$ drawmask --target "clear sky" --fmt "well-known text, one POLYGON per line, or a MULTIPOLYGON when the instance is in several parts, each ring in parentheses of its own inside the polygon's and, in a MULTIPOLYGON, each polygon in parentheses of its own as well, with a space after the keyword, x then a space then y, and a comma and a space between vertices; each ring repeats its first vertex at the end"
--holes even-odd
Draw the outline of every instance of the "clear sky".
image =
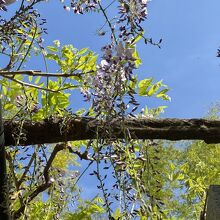
POLYGON ((171 89, 170 95, 172 100, 166 112, 166 116, 173 117, 197 117, 204 116, 209 108, 210 104, 220 100, 220 95, 219 87, 220 79, 220 59, 216 57, 216 51, 220 44, 220 27, 219 29, 220 15, 219 11, 220 5, 220 1, 216 0, 209 1, 201 0, 186 1, 164 0, 166 1, 153 0, 149 5, 149 19, 145 26, 148 34, 156 39, 161 37, 164 39, 161 51, 151 47, 146 48, 142 55, 144 62, 143 68, 145 72, 158 78, 162 78, 168 84, 171 89))
MULTIPOLYGON (((157 80, 163 79, 165 83, 172 89, 169 93, 172 99, 171 103, 166 103, 152 99, 141 98, 141 106, 149 105, 153 107, 168 104, 164 117, 193 118, 202 117, 206 115, 211 104, 220 100, 220 58, 216 58, 217 49, 220 45, 220 11, 220 0, 207 1, 203 0, 153 0, 149 4, 148 10, 149 12, 148 19, 144 25, 146 36, 151 37, 155 40, 163 39, 162 49, 149 45, 139 44, 138 47, 143 64, 138 72, 140 78, 153 77, 157 80)), ((78 16, 63 10, 62 6, 58 0, 50 0, 49 2, 40 5, 39 10, 44 18, 48 20, 48 36, 45 36, 45 44, 51 44, 53 40, 58 39, 64 44, 73 44, 76 48, 88 47, 92 50, 99 52, 100 48, 107 40, 96 35, 96 31, 103 23, 102 17, 95 14, 83 15, 78 16)), ((81 184, 85 187, 87 196, 97 192, 94 181, 89 182, 90 187, 88 187, 88 181, 82 180, 81 184)), ((80 103, 82 97, 74 95, 75 103, 80 103)), ((9 13, 16 5, 9 7, 9 13)), ((37 66, 37 70, 44 67, 37 66)), ((84 107, 82 102, 80 107, 84 107)), ((32 66, 36 66, 35 62, 32 66)))

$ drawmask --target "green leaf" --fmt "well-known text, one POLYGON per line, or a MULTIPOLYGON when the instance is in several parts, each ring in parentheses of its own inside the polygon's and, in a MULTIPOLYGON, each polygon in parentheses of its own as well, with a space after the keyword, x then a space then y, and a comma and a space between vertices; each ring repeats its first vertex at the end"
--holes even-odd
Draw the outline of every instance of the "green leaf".
POLYGON ((152 108, 150 111, 150 114, 154 116, 158 116, 162 113, 164 113, 164 109, 168 107, 166 106, 160 106, 156 108, 152 108))
POLYGON ((159 81, 153 85, 151 87, 147 93, 148 96, 151 96, 157 92, 162 85, 162 81, 163 80, 159 81))
POLYGON ((144 31, 141 32, 141 33, 136 36, 135 37, 132 41, 132 45, 131 43, 132 46, 136 44, 139 40, 141 40, 144 34, 144 31))
POLYGON ((29 82, 32 82, 33 76, 28 76, 29 82))
POLYGON ((45 57, 50 60, 53 60, 57 62, 60 60, 58 55, 56 54, 46 54, 46 56, 45 57))
POLYGON ((58 51, 57 47, 49 46, 47 46, 47 49, 52 52, 58 52, 58 51))
POLYGON ((82 49, 76 54, 81 55, 87 52, 88 50, 88 48, 84 48, 82 49))
POLYGON ((148 94, 147 90, 151 84, 153 80, 153 78, 148 78, 150 79, 145 79, 140 81, 138 84, 138 90, 139 88, 138 93, 138 94, 142 96, 148 95, 148 94))
POLYGON ((40 76, 36 77, 36 78, 34 82, 36 84, 38 84, 41 78, 41 76, 40 76))
POLYGON ((120 214, 120 210, 121 209, 117 208, 114 213, 113 215, 114 219, 120 219, 121 213, 120 214))
POLYGON ((4 107, 5 110, 10 110, 14 108, 16 106, 13 104, 7 103, 9 104, 5 104, 4 107))
POLYGON ((135 49, 132 55, 135 60, 135 65, 137 69, 142 63, 142 62, 136 49, 135 49))
POLYGON ((56 47, 59 48, 60 46, 60 41, 58 40, 54 40, 53 42, 56 47))
POLYGON ((7 90, 6 86, 2 86, 3 95, 6 95, 7 94, 7 90))
POLYGON ((158 98, 162 96, 170 90, 167 88, 165 89, 164 89, 157 93, 156 97, 158 97, 158 98))

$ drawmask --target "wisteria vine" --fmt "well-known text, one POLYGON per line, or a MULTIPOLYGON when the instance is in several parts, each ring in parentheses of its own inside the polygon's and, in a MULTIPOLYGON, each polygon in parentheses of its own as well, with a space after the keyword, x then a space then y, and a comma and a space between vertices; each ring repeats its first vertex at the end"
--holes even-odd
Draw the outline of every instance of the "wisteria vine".
MULTIPOLYGON (((142 178, 146 175, 146 171, 154 173, 154 166, 148 157, 144 148, 153 147, 152 141, 145 141, 144 143, 150 146, 143 146, 138 150, 134 150, 137 143, 130 140, 128 131, 124 128, 125 139, 115 141, 111 134, 111 122, 117 120, 123 128, 123 121, 127 115, 133 117, 135 112, 138 108, 139 104, 135 97, 136 93, 135 88, 131 85, 136 82, 135 71, 138 67, 138 56, 136 48, 136 40, 143 39, 146 44, 149 43, 160 47, 161 40, 157 43, 153 42, 151 38, 145 38, 142 24, 147 18, 148 13, 147 8, 148 4, 148 0, 114 0, 109 3, 98 0, 86 0, 70 1, 60 0, 65 10, 77 14, 97 12, 101 13, 105 20, 103 27, 99 30, 100 36, 106 36, 107 32, 102 28, 107 26, 110 34, 108 44, 102 46, 101 50, 102 54, 95 71, 90 74, 83 75, 83 82, 81 86, 81 91, 86 101, 91 101, 93 110, 96 118, 101 119, 105 124, 101 134, 97 129, 97 142, 91 141, 86 150, 88 156, 88 152, 92 152, 92 156, 82 158, 88 160, 91 164, 95 162, 97 169, 90 174, 95 175, 99 182, 98 188, 102 191, 105 202, 105 206, 109 219, 113 219, 113 210, 111 206, 114 199, 120 202, 121 219, 131 219, 135 216, 143 216, 147 213, 153 213, 151 210, 155 204, 159 207, 160 198, 154 198, 146 187, 142 178), (105 170, 112 169, 112 175, 115 180, 112 190, 119 190, 119 195, 110 192, 105 186, 105 182, 107 178, 107 174, 103 176, 100 170, 105 170), (117 14, 113 19, 109 19, 108 12, 113 6, 117 14), (145 199, 150 199, 152 205, 147 205, 145 199), (138 164, 138 169, 134 166, 138 164), (103 160, 105 165, 103 169, 103 160)), ((45 23, 45 19, 40 19, 40 14, 32 8, 38 3, 44 0, 36 0, 31 3, 26 5, 23 0, 17 14, 8 21, 2 19, 0 22, 0 45, 1 53, 5 53, 5 46, 15 41, 21 44, 26 40, 28 34, 34 32, 26 27, 34 26, 36 21, 38 22, 36 31, 39 36, 37 43, 43 51, 41 34, 47 30, 42 27, 45 23), (23 30, 21 34, 15 30, 23 30)), ((11 60, 5 69, 8 70, 12 69, 18 61, 19 57, 11 56, 11 60)), ((17 96, 16 102, 18 106, 24 106, 25 101, 23 96, 17 96)), ((30 114, 40 111, 33 100, 34 105, 29 107, 30 114)), ((0 9, 7 10, 6 1, 0 0, 0 9)), ((40 176, 46 180, 49 174, 44 169, 40 176)), ((29 48, 26 48, 26 55, 29 54, 29 48)), ((26 57, 22 57, 23 61, 26 57)), ((12 76, 11 80, 15 80, 12 76)), ((84 155, 79 153, 76 155, 84 155)))
MULTIPOLYGON (((158 43, 154 43, 152 39, 149 39, 144 36, 144 31, 142 27, 142 22, 146 20, 148 14, 147 10, 148 0, 114 0, 103 7, 102 1, 78 1, 71 1, 70 6, 64 5, 64 9, 68 11, 72 11, 77 14, 83 14, 89 12, 100 12, 103 16, 110 32, 109 43, 101 48, 102 54, 100 64, 98 64, 96 73, 85 78, 85 86, 81 90, 86 100, 92 100, 92 105, 97 117, 104 120, 106 128, 104 133, 99 134, 99 140, 96 147, 99 150, 95 154, 98 169, 91 174, 96 176, 100 183, 97 187, 102 191, 109 219, 114 219, 112 216, 113 211, 111 207, 113 200, 119 201, 122 219, 131 219, 135 216, 151 215, 155 204, 160 211, 161 202, 159 198, 154 199, 150 191, 144 185, 143 179, 146 172, 152 172, 154 165, 157 161, 152 161, 150 166, 145 158, 148 157, 140 148, 138 152, 135 152, 134 147, 135 143, 129 139, 129 131, 124 131, 127 138, 121 141, 111 141, 111 122, 118 119, 123 128, 123 120, 128 114, 133 117, 133 113, 137 110, 139 104, 135 97, 136 93, 135 89, 130 85, 136 81, 134 74, 138 66, 136 62, 138 58, 136 48, 136 42, 138 38, 142 38, 146 44, 149 43, 160 47, 161 39, 158 43), (105 186, 107 175, 102 176, 100 172, 101 162, 105 157, 105 162, 113 167, 113 176, 116 180, 112 188, 113 192, 118 190, 120 195, 110 192, 105 186), (114 5, 117 9, 116 15, 113 20, 109 18, 108 11, 114 5), (140 163, 142 168, 137 170, 133 164, 134 160, 136 165, 140 163), (102 136, 108 136, 108 141, 102 139, 102 136), (152 204, 147 204, 146 197, 150 200, 152 204)), ((106 35, 106 32, 100 29, 101 36, 106 35)), ((160 219, 159 215, 155 216, 160 219)), ((66 2, 62 1, 63 5, 66 2)))
MULTIPOLYGON (((101 48, 102 54, 100 63, 97 67, 96 74, 88 77, 85 80, 86 87, 81 90, 86 100, 92 100, 92 104, 97 117, 105 120, 106 126, 105 134, 99 134, 98 152, 96 156, 97 166, 97 170, 90 174, 96 176, 100 183, 97 187, 103 192, 103 196, 105 200, 105 204, 109 219, 113 219, 111 204, 114 199, 120 202, 121 214, 121 218, 130 219, 137 215, 150 215, 153 205, 147 205, 144 198, 147 198, 160 209, 161 203, 160 198, 154 199, 149 190, 145 188, 142 178, 146 170, 153 169, 153 161, 150 168, 147 164, 145 157, 144 152, 135 152, 134 147, 135 144, 129 138, 129 132, 124 135, 128 137, 123 141, 111 141, 111 121, 118 120, 123 125, 123 118, 128 115, 132 116, 137 109, 139 104, 135 98, 136 93, 135 89, 130 86, 135 80, 134 73, 138 66, 136 62, 138 58, 135 54, 136 50, 136 42, 137 38, 142 38, 146 44, 149 43, 160 47, 161 39, 158 43, 154 43, 151 39, 144 37, 144 31, 141 23, 147 19, 147 0, 120 0, 118 1, 113 1, 104 7, 101 1, 71 1, 70 6, 65 5, 64 8, 68 11, 72 11, 77 14, 97 11, 102 13, 110 32, 110 42, 101 48), (101 159, 105 158, 106 164, 110 163, 114 170, 113 176, 116 180, 112 190, 119 190, 119 195, 110 192, 104 187, 107 175, 102 177, 100 171, 100 163, 101 159), (111 20, 108 16, 108 11, 112 5, 116 5, 118 16, 111 20), (135 160, 138 165, 140 162, 142 168, 138 170, 132 165, 135 160), (106 136, 107 132, 109 135, 109 141, 103 141, 102 135, 106 136)), ((106 35, 105 31, 101 31, 101 36, 106 35)))

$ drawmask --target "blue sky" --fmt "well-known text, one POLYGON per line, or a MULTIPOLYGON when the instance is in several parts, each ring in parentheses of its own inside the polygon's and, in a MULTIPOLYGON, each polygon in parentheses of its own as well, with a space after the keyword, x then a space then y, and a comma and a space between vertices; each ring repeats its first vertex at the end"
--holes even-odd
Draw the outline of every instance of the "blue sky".
MULTIPOLYGON (((154 0, 149 3, 148 12, 149 12, 148 19, 144 25, 146 36, 151 37, 155 40, 163 39, 162 49, 149 45, 147 46, 142 43, 138 45, 139 52, 142 58, 143 64, 138 71, 140 79, 153 76, 155 80, 163 79, 165 84, 169 86, 171 90, 169 94, 173 100, 169 103, 160 102, 154 99, 141 99, 141 106, 149 105, 153 107, 166 104, 168 107, 162 117, 181 117, 179 118, 204 117, 212 104, 216 102, 220 99, 219 85, 220 81, 220 59, 215 57, 217 49, 220 45, 220 30, 219 26, 220 16, 219 10, 220 4, 218 0, 207 1, 196 0, 192 1, 188 0, 182 1, 168 0, 164 1, 154 0)), ((104 21, 102 17, 96 14, 80 15, 75 15, 71 12, 64 11, 59 1, 52 0, 39 6, 39 10, 43 17, 47 19, 48 36, 45 36, 45 44, 51 44, 53 40, 58 39, 64 44, 73 44, 76 48, 88 47, 92 50, 99 52, 100 48, 109 40, 104 37, 99 37, 96 33, 98 28, 102 25, 104 21)), ((8 11, 12 10, 17 6, 15 3, 8 11)))
POLYGON ((220 77, 220 59, 216 57, 216 50, 220 44, 220 30, 218 26, 220 19, 220 15, 219 11, 220 1, 214 0, 209 2, 196 0, 192 1, 178 1, 172 0, 162 1, 154 0, 149 5, 149 19, 145 26, 148 34, 156 39, 162 37, 163 41, 162 49, 158 50, 155 48, 149 47, 144 51, 142 56, 144 63, 143 68, 147 73, 156 77, 164 79, 164 81, 171 89, 170 95, 173 101, 170 103, 165 115, 169 117, 200 117, 205 115, 211 103, 218 101, 220 97, 219 87, 220 77))

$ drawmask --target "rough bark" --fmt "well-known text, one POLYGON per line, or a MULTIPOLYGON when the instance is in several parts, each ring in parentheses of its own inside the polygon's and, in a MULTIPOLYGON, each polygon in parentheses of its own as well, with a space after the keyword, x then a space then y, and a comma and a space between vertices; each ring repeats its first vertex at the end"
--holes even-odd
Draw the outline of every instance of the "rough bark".
MULTIPOLYGON (((111 138, 125 138, 125 133, 133 139, 163 139, 176 141, 177 140, 203 140, 207 143, 220 143, 220 120, 192 119, 149 119, 151 118, 135 119, 128 118, 123 121, 124 122, 116 120, 111 123, 111 138)), ((22 130, 23 135, 18 144, 24 146, 37 144, 54 143, 77 140, 96 139, 98 130, 100 135, 104 135, 103 138, 107 138, 107 133, 105 128, 110 126, 93 118, 79 117, 72 117, 67 119, 59 118, 52 118, 37 122, 26 121, 23 125, 22 130)), ((5 142, 6 146, 13 145, 17 145, 14 137, 18 136, 18 132, 20 128, 20 122, 5 120, 4 122, 5 142)))

